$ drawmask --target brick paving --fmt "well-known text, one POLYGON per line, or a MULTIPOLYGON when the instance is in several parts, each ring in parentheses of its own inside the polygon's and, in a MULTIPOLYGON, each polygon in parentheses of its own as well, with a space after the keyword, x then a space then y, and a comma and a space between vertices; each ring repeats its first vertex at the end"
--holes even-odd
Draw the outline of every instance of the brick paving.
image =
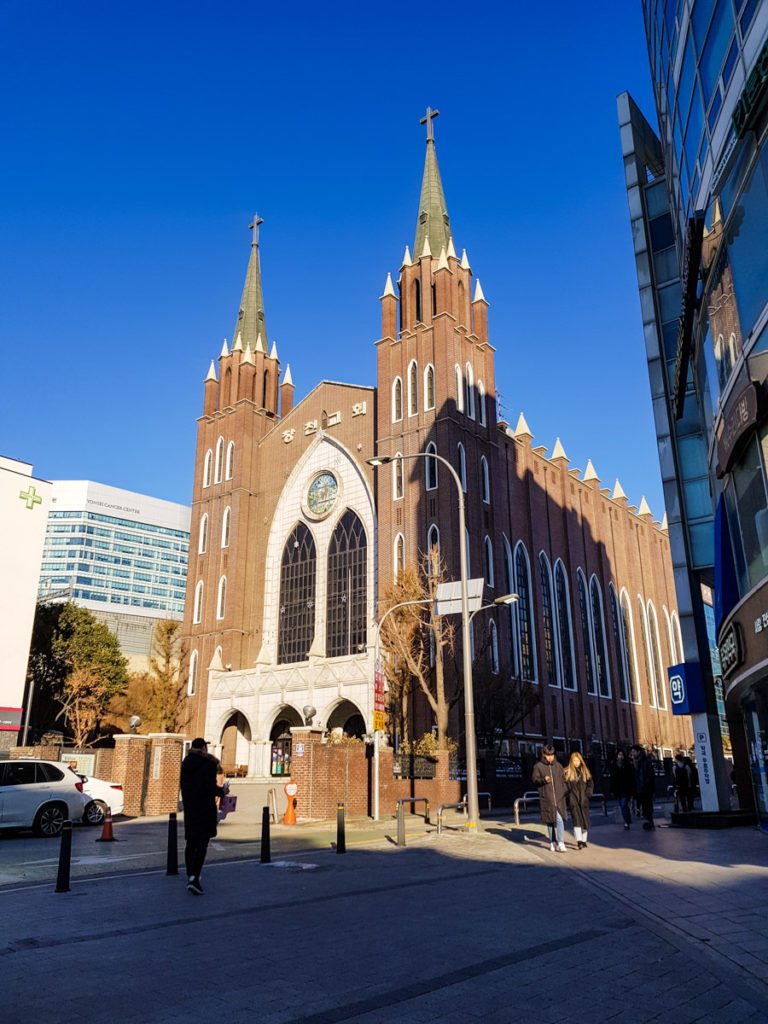
POLYGON ((751 830, 704 832, 660 828, 649 834, 608 822, 593 828, 586 851, 551 854, 538 825, 513 826, 507 821, 486 821, 477 838, 451 832, 439 837, 415 826, 406 850, 396 849, 384 836, 394 833, 392 821, 365 827, 366 842, 357 845, 354 827, 348 833, 348 852, 340 857, 329 847, 293 851, 279 864, 263 867, 253 858, 213 860, 204 870, 205 897, 188 895, 183 876, 169 877, 155 867, 110 876, 74 879, 70 893, 55 894, 51 880, 0 890, 3 1024, 60 1024, 64 1022, 168 1024, 196 1019, 217 1024, 328 1024, 344 1021, 407 1024, 483 1020, 484 1024, 574 1024, 640 1021, 682 1024, 764 1024, 768 1019, 768 837, 751 830))

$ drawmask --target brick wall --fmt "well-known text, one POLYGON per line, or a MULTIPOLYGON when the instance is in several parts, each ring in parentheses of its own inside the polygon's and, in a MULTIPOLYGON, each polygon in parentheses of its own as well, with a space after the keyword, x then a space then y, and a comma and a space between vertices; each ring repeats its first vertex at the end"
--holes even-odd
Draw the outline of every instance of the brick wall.
POLYGON ((112 781, 122 785, 124 793, 124 814, 131 816, 138 816, 142 814, 146 760, 146 755, 150 748, 150 740, 148 736, 132 735, 115 735, 115 750, 112 781))
POLYGON ((183 748, 183 736, 176 734, 150 734, 149 739, 151 745, 143 811, 145 815, 160 815, 178 811, 179 802, 180 772, 183 748))

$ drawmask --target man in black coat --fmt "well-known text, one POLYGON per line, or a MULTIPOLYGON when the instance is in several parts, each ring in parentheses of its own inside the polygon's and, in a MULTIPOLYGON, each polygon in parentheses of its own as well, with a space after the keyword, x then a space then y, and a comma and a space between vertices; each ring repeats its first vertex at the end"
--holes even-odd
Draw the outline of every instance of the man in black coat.
POLYGON ((562 766, 556 759, 554 747, 546 744, 542 749, 541 759, 534 767, 532 774, 532 783, 539 791, 540 820, 549 826, 551 851, 566 852, 564 840, 564 822, 567 815, 566 802, 566 789, 562 766))
POLYGON ((206 741, 200 737, 192 741, 189 753, 182 762, 180 779, 184 816, 185 840, 185 862, 188 879, 187 889, 191 894, 203 894, 200 878, 209 842, 217 833, 217 812, 216 797, 224 795, 224 790, 217 784, 218 760, 208 753, 206 741))
POLYGON ((632 763, 626 758, 623 750, 619 749, 610 770, 610 786, 612 795, 618 799, 623 819, 625 830, 629 830, 631 822, 630 799, 636 795, 635 769, 632 763))
POLYGON ((652 762, 647 756, 644 748, 638 744, 634 744, 631 749, 632 758, 634 763, 637 799, 640 805, 641 814, 644 819, 643 829, 651 830, 655 828, 653 820, 653 799, 655 791, 655 774, 652 762))

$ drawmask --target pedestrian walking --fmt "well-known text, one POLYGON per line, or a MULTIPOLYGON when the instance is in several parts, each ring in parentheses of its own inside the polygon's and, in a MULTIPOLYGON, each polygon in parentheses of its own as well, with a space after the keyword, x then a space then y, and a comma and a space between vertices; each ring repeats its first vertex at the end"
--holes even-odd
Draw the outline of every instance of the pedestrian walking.
POLYGON ((643 830, 651 830, 655 828, 653 820, 653 801, 655 790, 655 774, 652 763, 647 756, 644 748, 640 744, 635 744, 630 748, 635 772, 635 785, 637 797, 640 805, 640 813, 644 819, 643 830))
POLYGON ((682 812, 688 812, 693 810, 694 796, 694 791, 692 785, 691 772, 685 762, 685 756, 681 753, 676 754, 673 770, 674 783, 682 812))
POLYGON ((566 787, 566 799, 572 818, 574 835, 579 850, 586 848, 590 821, 589 802, 595 787, 592 776, 580 752, 572 752, 569 763, 563 773, 566 787))
POLYGON ((635 784, 635 772, 633 763, 626 757, 623 750, 619 749, 610 768, 610 786, 611 794, 618 800, 623 820, 624 830, 629 830, 632 821, 630 802, 635 796, 636 791, 635 784))
POLYGON ((564 823, 566 815, 565 783, 562 766, 556 759, 554 747, 546 744, 542 749, 541 759, 535 764, 532 774, 532 783, 539 790, 540 820, 548 826, 551 851, 566 852, 564 840, 564 823))
POLYGON ((223 795, 223 788, 216 783, 219 770, 218 760, 208 753, 206 741, 200 737, 192 741, 189 752, 182 762, 180 779, 184 816, 185 840, 185 864, 188 878, 187 889, 191 894, 202 895, 203 891, 200 878, 206 855, 209 840, 217 835, 217 798, 223 795))

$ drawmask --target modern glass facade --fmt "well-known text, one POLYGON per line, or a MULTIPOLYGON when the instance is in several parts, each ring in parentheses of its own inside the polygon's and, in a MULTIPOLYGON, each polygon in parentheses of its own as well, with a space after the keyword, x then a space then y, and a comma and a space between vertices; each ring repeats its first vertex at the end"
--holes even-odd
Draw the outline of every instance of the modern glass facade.
POLYGON ((751 797, 768 824, 768 674, 763 667, 768 651, 761 633, 768 630, 768 150, 768 5, 754 0, 644 0, 644 15, 659 130, 652 130, 627 93, 619 97, 619 116, 652 391, 681 612, 689 604, 685 652, 699 657, 709 683, 708 713, 714 725, 725 706, 742 804, 751 797), (712 608, 703 596, 712 590, 712 608), (710 643, 714 626, 717 648, 710 643))
POLYGON ((39 585, 39 597, 50 598, 60 594, 96 612, 122 613, 141 616, 179 618, 183 617, 188 558, 190 510, 184 506, 85 481, 62 481, 53 483, 53 497, 47 523, 39 585))

